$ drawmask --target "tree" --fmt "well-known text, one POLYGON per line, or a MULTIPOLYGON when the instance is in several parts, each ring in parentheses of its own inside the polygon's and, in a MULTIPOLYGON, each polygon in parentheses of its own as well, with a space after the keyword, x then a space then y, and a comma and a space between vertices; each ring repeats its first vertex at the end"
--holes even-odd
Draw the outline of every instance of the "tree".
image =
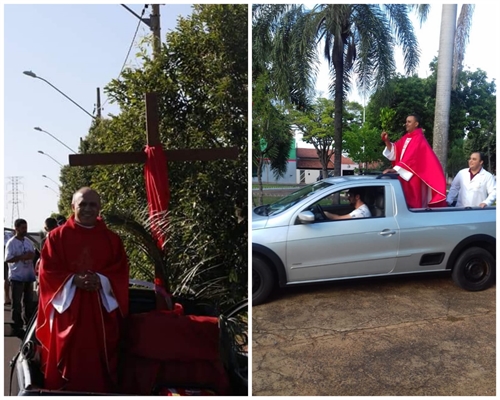
POLYGON ((395 43, 401 44, 404 55, 406 73, 414 72, 418 64, 419 53, 416 39, 408 14, 411 7, 403 4, 394 5, 348 4, 320 4, 309 10, 302 5, 257 5, 253 7, 254 20, 261 20, 253 24, 259 27, 254 49, 268 49, 268 66, 278 82, 285 82, 279 87, 287 87, 284 83, 291 82, 290 77, 298 72, 299 76, 288 97, 293 102, 295 93, 306 93, 310 83, 309 77, 314 74, 317 55, 316 49, 319 42, 322 46, 322 53, 330 66, 331 78, 330 92, 335 100, 334 126, 335 152, 334 171, 335 175, 341 175, 342 135, 342 120, 343 104, 350 88, 353 75, 357 75, 360 87, 369 92, 374 88, 383 87, 394 74, 395 66, 393 47, 395 43), (302 69, 292 68, 295 57, 300 60, 302 69))
POLYGON ((302 46, 297 40, 290 40, 290 32, 285 29, 278 29, 278 23, 277 18, 284 12, 291 21, 302 13, 301 9, 289 9, 288 5, 275 5, 253 5, 252 38, 252 82, 256 81, 260 75, 267 73, 268 87, 272 97, 287 104, 292 104, 303 110, 309 107, 314 91, 315 70, 311 66, 311 59, 315 57, 315 46, 302 46))
POLYGON ((297 110, 291 110, 292 122, 303 134, 303 141, 313 145, 316 151, 322 167, 322 174, 323 178, 328 177, 328 164, 334 152, 332 145, 334 141, 334 132, 333 123, 334 105, 333 101, 323 98, 318 98, 310 110, 302 112, 297 110))
POLYGON ((264 162, 268 162, 275 178, 282 177, 286 173, 287 169, 289 154, 293 143, 293 136, 289 119, 285 112, 279 106, 272 96, 269 89, 268 73, 264 73, 255 79, 252 97, 253 95, 252 120, 252 154, 253 162, 257 168, 257 173, 259 188, 259 205, 263 205, 263 188, 262 177, 264 162))
POLYGON ((496 88, 495 82, 488 82, 486 73, 479 69, 474 72, 466 71, 461 73, 455 93, 456 103, 460 104, 463 114, 462 137, 465 138, 464 142, 464 154, 466 158, 474 151, 482 151, 486 156, 484 167, 492 173, 496 171, 496 88))
MULTIPOLYGON (((377 90, 371 97, 366 109, 366 122, 370 127, 377 128, 381 131, 386 130, 389 134, 392 141, 399 139, 404 133, 404 122, 409 113, 417 113, 421 117, 425 135, 430 144, 432 141, 432 127, 431 123, 434 119, 435 85, 435 77, 421 78, 417 76, 405 77, 399 74, 389 81, 384 89, 377 90), (382 122, 382 117, 385 108, 395 112, 387 121, 382 122)), ((383 146, 379 136, 379 141, 382 153, 383 146)))
POLYGON ((373 163, 379 162, 381 157, 380 142, 380 131, 375 128, 371 128, 366 124, 361 126, 354 124, 344 131, 344 148, 354 162, 358 163, 360 172, 363 171, 367 171, 373 168, 373 163))
MULTIPOLYGON (((448 176, 454 176, 458 170, 467 166, 466 160, 471 151, 483 151, 490 154, 487 169, 495 170, 496 118, 496 87, 495 82, 488 82, 485 72, 479 69, 473 72, 467 70, 460 73, 455 90, 451 92, 447 149, 450 155, 447 166, 448 176)), ((428 78, 408 77, 398 76, 390 81, 385 91, 377 91, 372 95, 366 109, 366 124, 370 127, 374 127, 380 130, 387 128, 393 141, 398 139, 402 130, 401 123, 408 113, 415 112, 421 116, 425 135, 428 141, 432 144, 433 128, 427 124, 434 119, 437 73, 437 57, 430 64, 431 74, 428 78), (382 118, 385 109, 393 110, 394 115, 385 122, 389 125, 384 127, 382 118)), ((381 145, 379 138, 377 142, 381 145)))

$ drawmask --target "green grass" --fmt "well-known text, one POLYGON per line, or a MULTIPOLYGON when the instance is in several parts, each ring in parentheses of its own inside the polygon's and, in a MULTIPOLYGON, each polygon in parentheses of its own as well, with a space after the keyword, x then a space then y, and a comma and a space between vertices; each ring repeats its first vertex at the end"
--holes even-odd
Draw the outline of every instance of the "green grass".
MULTIPOLYGON (((280 199, 280 197, 272 196, 264 196, 263 199, 263 204, 268 204, 273 203, 280 199)), ((253 207, 255 207, 259 205, 259 201, 258 194, 255 194, 254 192, 253 199, 253 207)))
MULTIPOLYGON (((271 195, 268 191, 264 190, 263 204, 267 204, 274 203, 286 195, 284 193, 290 193, 294 191, 299 189, 302 185, 298 184, 263 184, 263 189, 280 189, 284 188, 292 190, 287 190, 283 193, 282 191, 280 194, 271 195)), ((259 191, 258 184, 253 184, 253 189, 258 189, 252 191, 252 198, 254 207, 259 205, 259 191)))
MULTIPOLYGON (((265 189, 266 188, 274 188, 291 187, 300 186, 297 184, 281 184, 278 183, 274 184, 264 184, 261 186, 265 189)), ((259 189, 259 185, 257 184, 252 184, 252 189, 259 189)))

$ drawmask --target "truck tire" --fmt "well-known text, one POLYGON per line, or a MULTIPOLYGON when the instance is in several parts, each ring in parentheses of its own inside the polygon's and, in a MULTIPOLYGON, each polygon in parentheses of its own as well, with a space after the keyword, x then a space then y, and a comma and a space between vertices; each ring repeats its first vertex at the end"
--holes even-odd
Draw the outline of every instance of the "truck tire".
POLYGON ((452 272, 452 278, 455 284, 466 290, 473 291, 480 291, 488 288, 493 284, 495 277, 495 259, 488 251, 480 247, 472 247, 465 250, 459 255, 452 272))
POLYGON ((275 283, 274 280, 274 276, 268 264, 258 256, 253 256, 252 265, 252 305, 258 305, 263 303, 269 296, 275 283))

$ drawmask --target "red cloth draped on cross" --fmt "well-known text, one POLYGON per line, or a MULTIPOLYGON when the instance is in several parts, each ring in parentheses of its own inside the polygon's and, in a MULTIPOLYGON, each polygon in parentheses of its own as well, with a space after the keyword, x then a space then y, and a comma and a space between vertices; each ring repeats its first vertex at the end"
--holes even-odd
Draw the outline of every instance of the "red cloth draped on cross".
MULTIPOLYGON (((170 197, 167 162, 162 146, 160 144, 152 146, 146 145, 145 151, 147 158, 145 165, 144 171, 149 214, 152 234, 157 243, 158 248, 163 249, 166 238, 166 230, 161 228, 162 224, 162 219, 166 218, 170 197)), ((155 289, 157 296, 157 309, 172 308, 171 294, 157 271, 155 271, 155 289)))

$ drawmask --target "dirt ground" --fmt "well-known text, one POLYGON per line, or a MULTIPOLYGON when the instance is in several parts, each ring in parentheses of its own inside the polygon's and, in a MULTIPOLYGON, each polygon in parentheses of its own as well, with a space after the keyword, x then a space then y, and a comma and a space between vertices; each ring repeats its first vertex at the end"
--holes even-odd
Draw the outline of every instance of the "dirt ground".
POLYGON ((388 396, 438 395, 443 396, 496 396, 496 287, 480 292, 467 292, 455 286, 448 274, 349 281, 280 289, 268 303, 253 308, 252 391, 253 396, 273 395, 388 396))

